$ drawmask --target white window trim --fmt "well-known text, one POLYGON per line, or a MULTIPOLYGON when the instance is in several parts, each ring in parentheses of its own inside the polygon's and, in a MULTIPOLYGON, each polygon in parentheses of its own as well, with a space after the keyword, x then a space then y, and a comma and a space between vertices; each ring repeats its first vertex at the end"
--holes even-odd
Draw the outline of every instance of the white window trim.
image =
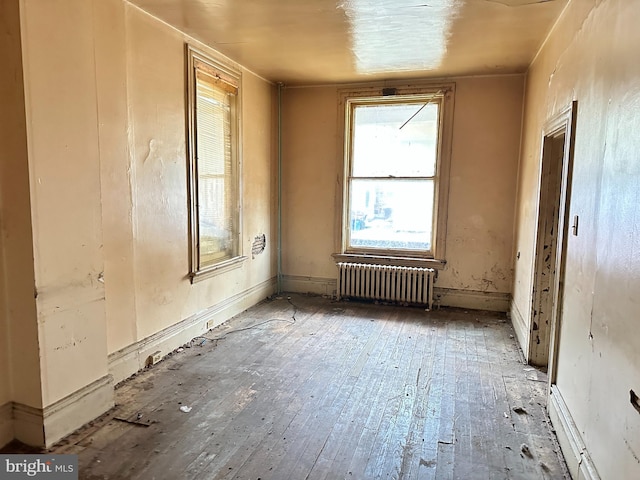
POLYGON ((242 128, 241 116, 242 106, 241 71, 233 66, 222 63, 190 45, 186 44, 186 84, 187 165, 189 213, 189 279, 194 283, 228 271, 241 266, 247 258, 243 253, 242 230, 242 153, 241 148, 242 128), (201 267, 200 262, 198 218, 198 183, 196 149, 196 118, 195 114, 196 78, 196 69, 201 69, 218 79, 222 83, 236 88, 235 117, 231 119, 234 124, 235 134, 232 140, 232 165, 235 175, 237 200, 234 231, 236 252, 232 258, 228 258, 212 265, 201 267))
POLYGON ((336 261, 373 262, 387 264, 398 264, 410 266, 421 265, 436 268, 443 268, 446 262, 446 230, 447 226, 450 170, 455 88, 455 83, 414 83, 410 85, 404 84, 367 85, 350 87, 339 90, 338 152, 343 161, 342 187, 339 212, 340 217, 337 221, 340 227, 336 248, 339 253, 333 255, 336 261), (350 172, 349 144, 350 140, 348 133, 350 113, 348 109, 348 101, 353 100, 378 97, 382 100, 390 98, 390 89, 394 98, 411 97, 417 95, 442 95, 437 163, 438 179, 436 186, 434 214, 435 216, 432 255, 427 255, 423 252, 407 255, 406 251, 381 250, 373 253, 357 249, 349 249, 347 244, 349 235, 348 208, 348 180, 350 172))

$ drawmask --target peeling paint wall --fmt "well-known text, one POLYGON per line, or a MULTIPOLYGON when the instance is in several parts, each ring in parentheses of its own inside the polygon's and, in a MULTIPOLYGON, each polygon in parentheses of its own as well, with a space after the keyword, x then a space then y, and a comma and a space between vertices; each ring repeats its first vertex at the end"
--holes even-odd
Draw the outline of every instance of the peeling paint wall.
MULTIPOLYGON (((275 87, 244 69, 242 82, 243 222, 243 251, 249 258, 242 267, 192 285, 188 278, 188 218, 185 137, 185 95, 184 44, 187 37, 134 7, 125 5, 124 25, 118 16, 118 28, 124 28, 126 44, 114 48, 125 49, 124 65, 122 56, 116 58, 116 69, 127 74, 115 88, 126 84, 126 98, 119 94, 117 100, 122 103, 114 113, 127 128, 117 130, 116 155, 104 159, 102 168, 110 182, 109 202, 104 202, 106 215, 116 224, 105 240, 105 247, 114 252, 106 257, 106 284, 110 285, 110 274, 118 279, 107 297, 109 320, 108 324, 110 353, 151 335, 222 301, 273 278, 275 274, 273 260, 275 240, 272 184, 275 87), (267 254, 251 259, 251 245, 257 231, 267 235, 267 254)), ((113 88, 105 89, 106 95, 113 95, 113 88)), ((212 55, 216 53, 198 45, 212 55)))
POLYGON ((640 335, 638 327, 640 280, 640 165, 638 161, 640 117, 640 65, 637 60, 640 49, 640 34, 636 20, 640 14, 640 4, 624 0, 572 1, 531 68, 527 80, 524 133, 518 199, 517 248, 522 254, 515 264, 514 305, 523 315, 528 328, 532 288, 531 277, 535 236, 541 132, 544 121, 573 100, 578 102, 572 191, 569 216, 579 215, 580 228, 578 236, 569 235, 566 253, 565 291, 561 303, 562 313, 558 361, 557 386, 602 478, 640 478, 640 416, 629 402, 629 390, 640 391, 640 335))
MULTIPOLYGON (((440 273, 436 286, 442 289, 442 304, 506 309, 512 280, 511 264, 515 191, 522 113, 523 75, 456 78, 456 89, 446 252, 447 267, 440 273)), ((297 289, 313 288, 313 283, 336 278, 336 266, 331 254, 337 252, 339 248, 343 164, 341 148, 338 144, 338 87, 286 88, 284 95, 283 132, 283 183, 283 271, 286 277, 298 279, 297 289)), ((288 285, 297 287, 293 280, 288 285)))
MULTIPOLYGON (((29 74, 34 152, 33 183, 36 199, 42 191, 52 197, 64 186, 65 195, 37 202, 47 214, 40 212, 36 221, 42 241, 36 241, 39 250, 50 256, 38 260, 43 275, 50 273, 56 295, 66 296, 65 288, 95 290, 106 309, 109 353, 123 348, 241 291, 273 277, 272 255, 258 257, 242 268, 192 286, 187 278, 188 258, 185 123, 184 43, 189 38, 125 2, 113 1, 63 7, 52 2, 43 5, 28 1, 26 15, 31 67, 29 74), (63 16, 69 28, 55 28, 60 40, 58 56, 52 55, 46 42, 56 41, 41 22, 63 16), (52 160, 51 144, 60 148, 60 166, 52 160), (59 95, 44 99, 45 88, 54 89, 60 83, 59 95), (76 23, 87 24, 84 31, 75 27, 77 39, 68 33, 76 23), (52 254, 72 249, 74 260, 52 254), (92 248, 84 266, 78 252, 92 248), (44 75, 49 69, 61 77, 59 82, 44 75), (37 162, 45 148, 49 154, 46 162, 37 162), (73 75, 62 67, 74 60, 73 75), (82 50, 82 40, 96 53, 82 50), (96 278, 104 270, 104 287, 96 278), (62 132, 41 127, 55 124, 62 132), (71 277, 65 286, 60 284, 65 276, 71 277), (72 40, 81 45, 70 46, 72 40)), ((272 181, 274 86, 244 70, 243 85, 244 217, 245 253, 250 253, 254 233, 265 232, 269 240, 273 239, 272 181)))
POLYGON ((436 286, 458 290, 509 294, 512 280, 511 264, 513 231, 514 205, 522 112, 523 76, 497 76, 462 79, 456 81, 456 91, 447 230, 446 256, 447 266, 439 277, 436 286))
POLYGON ((97 279, 103 270, 98 127, 98 114, 96 102, 96 76, 94 59, 92 2, 59 0, 44 2, 24 0, 22 4, 23 27, 22 31, 31 196, 31 210, 34 245, 35 282, 38 317, 43 405, 48 405, 85 386, 107 374, 104 286, 97 279))
MULTIPOLYGON (((3 109, 6 96, 16 100, 10 106, 22 111, 23 123, 3 115, 2 134, 16 141, 2 144, 2 208, 4 279, 17 272, 17 260, 23 260, 16 282, 2 284, 2 299, 19 300, 20 315, 32 314, 32 324, 22 318, 10 325, 10 342, 15 377, 20 379, 8 398, 5 349, 0 354, 0 406, 5 397, 34 407, 47 407, 86 388, 99 388, 110 371, 109 356, 221 303, 215 322, 222 321, 272 292, 275 275, 274 183, 275 147, 275 86, 243 69, 242 114, 243 251, 248 258, 241 267, 192 285, 188 277, 189 271, 185 87, 185 42, 198 43, 122 0, 21 0, 15 2, 15 28, 10 35, 15 44, 3 43, 2 53, 15 56, 16 68, 2 78, 3 109), (251 258, 251 244, 258 233, 266 234, 265 254, 251 258), (21 50, 24 64, 24 101, 14 94, 23 87, 18 71, 21 50), (15 215, 17 237, 8 239, 7 228, 15 215), (24 360, 29 352, 35 361, 33 368, 24 360), (14 293, 24 285, 29 298, 14 293), (13 156, 5 163, 4 152, 13 156)), ((51 424, 59 435, 80 425, 51 424)), ((136 361, 126 366, 124 377, 135 372, 136 361)), ((11 317, 3 313, 1 329, 11 317)), ((219 54, 197 45, 215 56, 219 54)))

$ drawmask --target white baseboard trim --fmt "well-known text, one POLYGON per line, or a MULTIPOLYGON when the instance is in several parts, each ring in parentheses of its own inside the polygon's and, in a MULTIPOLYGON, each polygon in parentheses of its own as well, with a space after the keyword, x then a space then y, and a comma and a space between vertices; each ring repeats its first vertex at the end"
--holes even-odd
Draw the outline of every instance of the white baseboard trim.
POLYGON ((14 436, 13 429, 13 402, 8 402, 0 406, 0 448, 1 448, 13 440, 14 436))
POLYGON ((117 384, 144 368, 149 357, 158 354, 162 357, 196 337, 208 331, 207 323, 212 322, 211 326, 218 326, 228 319, 254 305, 275 292, 276 281, 274 277, 226 299, 211 307, 124 348, 110 354, 108 358, 109 372, 117 384))
POLYGON ((114 385, 112 375, 106 375, 101 378, 60 400, 44 408, 42 412, 45 436, 45 447, 48 448, 67 435, 111 409, 114 405, 114 385))
POLYGON ((521 349, 524 354, 526 361, 529 361, 529 351, 530 331, 526 322, 515 302, 511 298, 510 305, 510 312, 512 325, 521 349))
POLYGON ((510 293, 476 291, 474 290, 466 290, 438 287, 436 282, 434 289, 434 303, 439 306, 455 307, 468 309, 507 312, 509 308, 510 293))
POLYGON ((311 293, 323 295, 335 295, 337 287, 337 278, 316 277, 291 275, 283 275, 282 280, 282 284, 283 290, 287 292, 306 293, 311 293))
POLYGON ((114 404, 114 394, 113 381, 110 375, 106 375, 45 408, 37 408, 15 402, 12 403, 13 430, 15 439, 32 446, 49 448, 61 439, 112 408, 114 404))
POLYGON ((558 440, 569 470, 573 478, 577 480, 600 480, 600 477, 590 456, 579 431, 559 390, 556 385, 552 385, 549 396, 548 409, 549 416, 555 429, 558 440))
POLYGON ((45 440, 42 409, 29 406, 24 404, 13 402, 12 407, 13 423, 14 437, 22 443, 33 446, 44 447, 45 440))

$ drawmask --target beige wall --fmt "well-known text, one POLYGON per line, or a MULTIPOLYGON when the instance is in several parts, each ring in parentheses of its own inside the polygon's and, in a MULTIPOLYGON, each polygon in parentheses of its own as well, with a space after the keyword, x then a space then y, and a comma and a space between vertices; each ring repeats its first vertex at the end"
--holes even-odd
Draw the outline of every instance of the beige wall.
POLYGON ((189 38, 133 7, 125 6, 124 25, 118 17, 117 28, 124 29, 126 42, 109 47, 126 51, 125 58, 115 56, 115 67, 122 77, 105 86, 105 103, 109 103, 114 88, 127 91, 126 96, 118 95, 119 104, 111 114, 119 119, 113 151, 102 159, 103 182, 109 181, 108 201, 102 202, 105 219, 112 227, 105 236, 106 272, 109 348, 111 353, 157 332, 233 296, 274 278, 273 258, 275 235, 272 226, 274 214, 272 196, 274 86, 243 70, 242 96, 243 138, 243 250, 250 258, 238 269, 192 285, 188 279, 188 258, 185 126, 184 42, 189 38), (250 253, 252 240, 259 232, 267 235, 267 250, 252 260, 250 253))
POLYGON ((2 43, 3 74, 0 85, 3 104, 14 110, 14 115, 2 115, 2 269, 0 334, 10 348, 0 352, 0 407, 9 400, 34 408, 26 412, 31 422, 44 421, 47 444, 110 407, 110 373, 121 379, 137 371, 150 344, 163 355, 208 328, 199 316, 211 312, 206 319, 218 324, 274 291, 275 272, 274 190, 275 152, 275 87, 244 69, 241 91, 242 122, 243 249, 248 258, 240 267, 192 285, 188 277, 188 216, 185 137, 185 41, 197 42, 121 0, 51 0, 22 0, 2 3, 8 41, 2 43), (266 252, 251 258, 251 243, 257 234, 267 234, 266 252), (20 52, 24 63, 24 79, 22 83, 20 52))
POLYGON ((107 374, 104 286, 97 279, 103 270, 98 125, 98 113, 96 103, 96 76, 94 58, 92 2, 59 0, 44 2, 25 0, 23 4, 23 47, 32 216, 34 239, 34 256, 42 374, 43 404, 47 406, 107 374))
MULTIPOLYGON (((573 179, 569 216, 579 215, 579 235, 568 237, 564 296, 561 300, 562 311, 557 382, 558 389, 597 469, 602 478, 640 478, 640 417, 629 401, 629 390, 640 391, 640 336, 638 329, 640 278, 640 237, 638 230, 640 215, 640 165, 638 161, 640 116, 640 65, 638 59, 640 36, 636 20, 640 14, 640 4, 624 0, 584 1, 572 2, 532 66, 527 79, 524 138, 520 172, 517 223, 517 249, 522 254, 516 263, 514 287, 514 306, 523 316, 528 330, 532 288, 531 277, 535 237, 541 130, 545 120, 575 99, 578 103, 573 179)), ((571 465, 571 456, 565 451, 571 465)))
POLYGON ((95 36, 96 61, 97 103, 101 121, 98 125, 100 148, 100 172, 102 203, 103 246, 107 328, 107 348, 109 352, 132 343, 136 340, 135 307, 133 233, 132 196, 135 186, 135 173, 130 166, 130 159, 133 149, 129 144, 133 134, 129 127, 127 71, 128 66, 127 45, 127 35, 125 25, 125 3, 117 1, 94 2, 97 17, 95 36))
MULTIPOLYGON (((8 302, 6 261, 10 253, 5 250, 8 217, 11 213, 10 208, 11 202, 6 197, 5 190, 10 184, 8 177, 10 163, 17 163, 21 160, 26 162, 26 145, 24 127, 24 111, 21 75, 16 75, 21 69, 21 52, 19 40, 20 22, 18 2, 4 2, 0 3, 0 62, 4 67, 0 76, 0 104, 12 114, 0 116, 0 286, 0 408, 12 399, 11 392, 11 373, 9 359, 9 307, 8 302), (10 123, 10 118, 15 116, 15 121, 10 123)), ((5 441, 7 435, 12 434, 4 424, 5 420, 0 415, 0 445, 5 441)))
MULTIPOLYGON (((282 129, 282 273, 288 277, 312 277, 318 279, 333 279, 337 273, 331 254, 336 252, 337 215, 341 193, 341 162, 337 152, 338 93, 336 87, 292 88, 283 90, 282 129)), ((286 282, 285 290, 294 287, 286 282)))
MULTIPOLYGON (((447 265, 436 283, 442 304, 506 310, 512 281, 511 264, 514 205, 522 112, 523 76, 516 75, 454 79, 456 87, 446 252, 447 265)), ((283 269, 286 287, 296 290, 330 293, 335 286, 330 283, 336 276, 335 264, 331 254, 337 252, 339 241, 342 186, 342 154, 338 141, 338 87, 288 88, 284 93, 283 124, 283 269)))
MULTIPOLYGON (((522 114, 523 76, 497 76, 462 79, 456 80, 456 91, 447 230, 446 254, 447 266, 436 283, 437 287, 464 291, 501 293, 505 302, 511 290, 512 274, 511 264, 512 252, 514 207, 522 114)), ((443 303, 448 304, 445 296, 443 303)))
POLYGON ((0 102, 3 111, 0 117, 0 219, 1 233, 0 324, 0 407, 11 400, 36 408, 42 405, 41 395, 37 324, 34 294, 34 279, 27 146, 21 52, 19 1, 3 1, 0 6, 0 63, 3 67, 0 73, 0 102))

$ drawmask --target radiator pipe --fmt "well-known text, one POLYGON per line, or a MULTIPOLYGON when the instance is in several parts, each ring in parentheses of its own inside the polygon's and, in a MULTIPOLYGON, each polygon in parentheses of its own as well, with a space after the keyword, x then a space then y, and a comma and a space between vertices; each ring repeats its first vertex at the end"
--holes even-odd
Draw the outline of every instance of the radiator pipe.
POLYGON ((282 91, 284 86, 283 82, 278 82, 277 85, 277 294, 282 294, 282 91))

